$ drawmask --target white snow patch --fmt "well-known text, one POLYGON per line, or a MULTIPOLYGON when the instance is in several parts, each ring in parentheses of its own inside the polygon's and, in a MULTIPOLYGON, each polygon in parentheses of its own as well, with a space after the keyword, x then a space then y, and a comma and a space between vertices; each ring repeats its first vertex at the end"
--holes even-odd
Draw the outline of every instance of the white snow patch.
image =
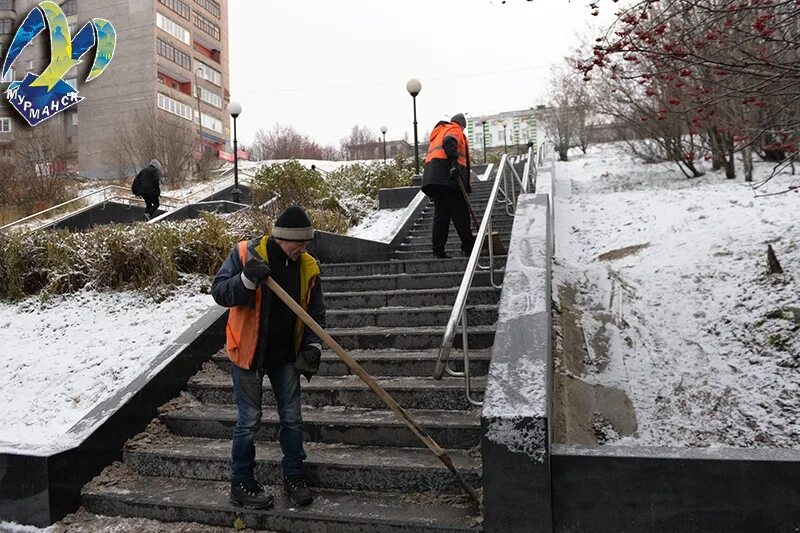
POLYGON ((375 211, 369 215, 357 225, 348 230, 347 235, 352 237, 356 237, 373 241, 388 243, 392 241, 404 223, 412 214, 417 207, 424 199, 425 195, 420 191, 407 207, 398 209, 384 209, 375 211))
MULTIPOLYGON (((721 173, 709 173, 702 178, 686 179, 674 164, 643 165, 633 161, 620 144, 592 146, 587 156, 576 155, 569 163, 557 163, 555 186, 556 280, 578 282, 580 309, 587 315, 604 314, 612 320, 582 320, 589 339, 602 328, 609 337, 609 364, 602 370, 590 369, 586 381, 624 388, 635 407, 639 430, 637 434, 615 442, 628 445, 762 447, 800 448, 800 325, 790 308, 800 308, 797 280, 800 275, 800 249, 798 245, 800 197, 795 193, 759 198, 740 179, 727 181, 721 173), (766 244, 772 243, 786 273, 778 275, 766 275, 766 244), (649 246, 609 261, 598 261, 599 254, 647 242, 649 246)), ((783 175, 776 176, 766 189, 776 192, 798 181, 797 176, 783 175)), ((771 172, 773 164, 755 163, 756 182, 771 172)))
POLYGON ((112 396, 141 374, 176 337, 214 305, 211 295, 200 293, 200 277, 191 277, 166 300, 156 304, 150 297, 138 292, 99 292, 87 289, 68 296, 58 296, 46 302, 35 296, 16 305, 0 304, 0 404, 3 408, 0 418, 0 451, 48 454, 50 450, 79 444, 87 436, 67 432, 98 404, 112 396))

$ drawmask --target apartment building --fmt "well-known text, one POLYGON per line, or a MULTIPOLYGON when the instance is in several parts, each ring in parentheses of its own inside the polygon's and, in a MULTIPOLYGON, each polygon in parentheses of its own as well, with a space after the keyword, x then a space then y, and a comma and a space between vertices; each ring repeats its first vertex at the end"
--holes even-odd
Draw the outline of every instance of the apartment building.
MULTIPOLYGON (((97 17, 109 20, 117 32, 117 41, 113 61, 102 75, 88 83, 83 83, 93 58, 91 50, 82 63, 64 78, 76 88, 84 101, 47 121, 58 121, 64 129, 64 137, 73 148, 79 173, 84 177, 96 178, 117 177, 120 173, 120 125, 137 128, 143 136, 148 135, 145 118, 185 120, 197 132, 198 144, 204 153, 216 157, 226 146, 231 136, 230 118, 226 111, 229 101, 228 0, 63 0, 57 2, 67 17, 72 35, 88 21, 97 17)), ((27 14, 39 2, 28 0, 0 0, 0 45, 4 57, 16 29, 27 14)), ((20 67, 40 73, 49 60, 49 43, 46 36, 40 35, 15 63, 15 73, 9 73, 8 80, 25 77, 20 67)), ((15 112, 6 101, 0 110, 0 154, 13 143, 14 129, 30 127, 15 116, 15 112)))
POLYGON ((538 130, 536 110, 532 109, 502 112, 496 114, 481 116, 467 116, 467 123, 466 134, 472 148, 482 148, 485 138, 487 148, 507 147, 519 145, 527 145, 530 141, 536 146, 538 130))

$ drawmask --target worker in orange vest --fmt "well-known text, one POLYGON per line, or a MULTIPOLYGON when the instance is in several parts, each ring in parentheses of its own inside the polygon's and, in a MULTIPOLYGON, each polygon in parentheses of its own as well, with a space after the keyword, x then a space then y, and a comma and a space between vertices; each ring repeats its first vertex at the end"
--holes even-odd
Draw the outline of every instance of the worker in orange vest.
POLYGON ((453 116, 450 121, 440 121, 432 131, 426 157, 422 180, 422 191, 434 201, 434 216, 432 232, 432 241, 433 255, 438 258, 449 258, 445 250, 451 218, 461 241, 461 248, 464 255, 469 257, 476 239, 470 230, 468 205, 457 180, 461 180, 467 193, 471 192, 471 184, 470 161, 468 143, 463 131, 466 126, 466 118, 460 113, 453 116))
POLYGON ((312 503, 313 497, 304 477, 303 461, 307 458, 303 447, 304 431, 301 409, 300 375, 309 378, 318 371, 321 358, 321 339, 281 300, 263 284, 270 277, 294 299, 318 323, 325 328, 325 308, 318 263, 304 248, 314 235, 312 223, 302 208, 296 205, 288 208, 275 220, 271 234, 249 241, 240 241, 233 249, 213 280, 211 292, 217 304, 230 308, 226 330, 226 348, 231 367, 237 418, 233 432, 230 471, 230 500, 237 505, 249 508, 267 508, 273 504, 274 499, 255 478, 255 436, 262 419, 262 383, 265 375, 269 378, 275 398, 280 421, 278 436, 283 454, 282 466, 284 489, 292 504, 303 506, 312 503))

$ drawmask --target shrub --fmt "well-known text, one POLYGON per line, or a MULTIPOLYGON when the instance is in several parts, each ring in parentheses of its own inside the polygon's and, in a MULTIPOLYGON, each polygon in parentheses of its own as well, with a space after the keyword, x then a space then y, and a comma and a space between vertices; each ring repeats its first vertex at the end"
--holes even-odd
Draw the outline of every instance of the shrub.
POLYGON ((263 167, 254 177, 252 188, 255 204, 261 204, 278 195, 278 210, 281 210, 293 204, 299 204, 306 208, 317 208, 329 196, 329 189, 325 181, 319 173, 306 167, 294 160, 263 167))
POLYGON ((0 299, 15 300, 34 294, 49 295, 72 292, 88 286, 104 289, 144 289, 156 295, 161 289, 180 284, 180 273, 212 275, 218 270, 235 242, 264 234, 271 229, 271 220, 255 209, 246 212, 223 216, 207 213, 200 219, 154 225, 145 224, 104 226, 85 233, 70 233, 65 230, 46 230, 27 233, 17 232, 0 235, 0 299))

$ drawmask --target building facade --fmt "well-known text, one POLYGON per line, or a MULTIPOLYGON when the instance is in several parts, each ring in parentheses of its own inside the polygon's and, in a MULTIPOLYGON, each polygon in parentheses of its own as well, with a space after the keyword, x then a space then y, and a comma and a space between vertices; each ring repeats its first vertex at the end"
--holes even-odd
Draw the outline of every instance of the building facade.
POLYGON ((482 149, 485 137, 487 149, 509 147, 520 145, 527 145, 530 141, 536 146, 538 137, 538 123, 535 109, 504 112, 492 115, 476 116, 468 116, 466 132, 470 145, 474 149, 482 149))
MULTIPOLYGON (((230 119, 226 109, 230 99, 229 88, 228 15, 227 0, 124 0, 112 2, 97 0, 67 0, 57 2, 66 16, 73 36, 88 21, 97 17, 109 20, 116 30, 117 40, 113 59, 103 75, 87 83, 83 83, 92 61, 87 59, 64 77, 85 99, 72 108, 47 120, 60 123, 65 137, 72 148, 80 175, 89 178, 110 178, 120 176, 120 132, 122 126, 143 136, 149 135, 147 123, 169 119, 183 121, 195 131, 194 142, 197 158, 202 153, 216 158, 231 138, 230 119)), ((30 0, 0 0, 0 44, 4 58, 18 25, 38 2, 30 0)), ((15 63, 15 70, 3 82, 25 77, 20 67, 40 73, 49 62, 49 41, 41 34, 15 63)), ((0 112, 0 147, 13 147, 15 129, 30 128, 5 101, 0 112), (11 131, 3 132, 6 123, 11 131)), ((146 160, 131 166, 145 166, 146 160)))

